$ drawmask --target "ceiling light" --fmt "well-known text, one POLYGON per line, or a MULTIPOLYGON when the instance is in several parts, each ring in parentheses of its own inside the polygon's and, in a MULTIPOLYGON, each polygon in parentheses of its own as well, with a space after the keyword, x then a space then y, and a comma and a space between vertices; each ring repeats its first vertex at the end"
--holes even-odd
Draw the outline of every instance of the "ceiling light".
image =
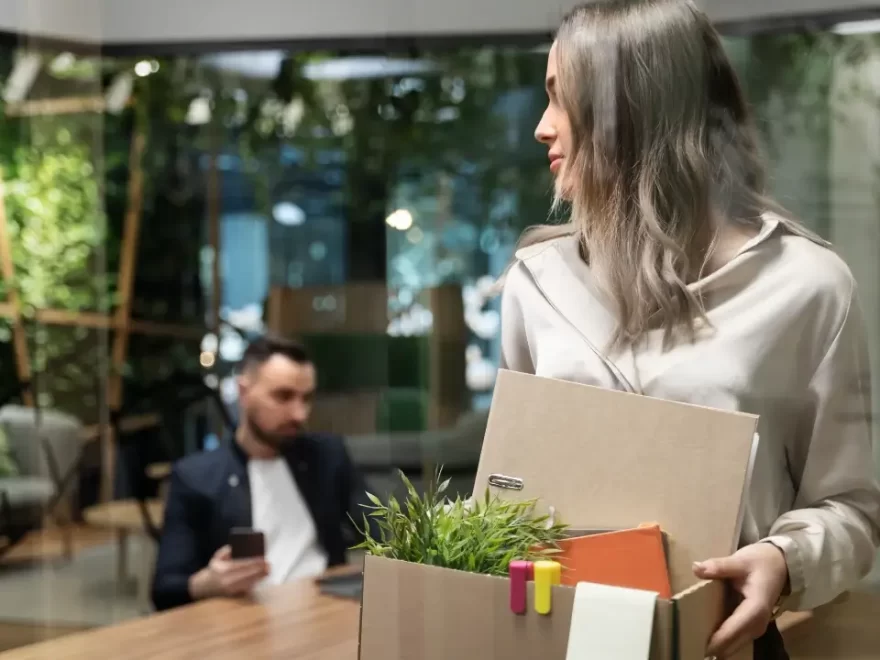
POLYGON ((212 117, 211 100, 204 96, 200 96, 193 99, 190 103, 185 120, 187 124, 195 126, 204 125, 209 123, 212 117))
POLYGON ((31 88, 38 74, 41 67, 41 60, 39 55, 35 53, 26 53, 22 57, 18 58, 8 79, 3 94, 4 101, 8 103, 16 103, 24 100, 31 88))
POLYGON ((834 34, 845 35, 868 34, 880 32, 880 19, 869 20, 842 22, 835 25, 831 30, 834 34))
POLYGON ((267 79, 274 79, 278 74, 285 55, 283 50, 269 51, 232 52, 207 55, 201 58, 202 62, 228 73, 234 73, 252 78, 267 79))
POLYGON ((152 67, 152 62, 145 60, 137 62, 134 68, 135 74, 140 77, 145 77, 149 75, 153 72, 152 67))
POLYGON ((304 210, 296 204, 288 201, 284 201, 275 205, 273 209, 273 218, 280 224, 286 226, 300 226, 305 223, 306 217, 304 210))
POLYGON ((307 78, 318 80, 342 80, 396 77, 417 74, 429 73, 437 70, 437 66, 433 61, 398 58, 391 58, 380 56, 363 56, 361 57, 346 57, 308 63, 303 68, 303 75, 307 78))
MULTIPOLYGON (((402 58, 391 58, 383 56, 357 56, 332 58, 308 63, 301 69, 304 77, 315 80, 340 80, 397 77, 422 74, 438 70, 436 63, 426 60, 402 58)), ((278 74, 286 55, 284 51, 278 50, 237 52, 206 55, 200 60, 208 65, 227 72, 258 79, 274 79, 278 74)))
POLYGON ((407 231, 413 226, 413 218, 411 213, 407 210, 403 209, 399 209, 390 214, 386 219, 386 224, 392 228, 401 231, 407 231))
POLYGON ((53 74, 63 73, 70 70, 76 64, 76 58, 71 52, 64 52, 55 57, 49 66, 49 67, 53 74))
POLYGON ((222 337, 220 341, 219 350, 220 357, 225 361, 233 363, 240 361, 246 348, 245 341, 238 333, 230 329, 222 333, 222 337))
POLYGON ((130 73, 124 72, 116 76, 107 91, 105 97, 105 103, 107 111, 113 114, 119 114, 128 102, 132 91, 133 83, 133 78, 130 73))
POLYGON ((201 352, 206 353, 216 353, 218 349, 218 339, 216 335, 212 333, 209 333, 202 337, 200 348, 201 352))

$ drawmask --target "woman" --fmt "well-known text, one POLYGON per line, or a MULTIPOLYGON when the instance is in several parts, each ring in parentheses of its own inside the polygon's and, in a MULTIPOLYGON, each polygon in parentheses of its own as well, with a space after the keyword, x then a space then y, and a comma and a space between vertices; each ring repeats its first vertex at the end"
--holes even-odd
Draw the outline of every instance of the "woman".
POLYGON ((730 557, 709 559, 693 568, 699 578, 729 580, 742 596, 741 603, 710 641, 709 655, 726 657, 754 640, 757 659, 787 657, 771 616, 781 607, 810 610, 854 586, 870 570, 880 541, 880 498, 871 447, 869 378, 861 317, 852 274, 823 242, 765 198, 753 127, 734 72, 707 17, 688 0, 612 0, 578 8, 565 18, 548 58, 546 85, 550 101, 535 136, 548 147, 558 203, 569 206, 569 224, 536 228, 526 233, 505 279, 503 298, 502 367, 514 370, 759 415, 760 446, 740 550, 730 557))

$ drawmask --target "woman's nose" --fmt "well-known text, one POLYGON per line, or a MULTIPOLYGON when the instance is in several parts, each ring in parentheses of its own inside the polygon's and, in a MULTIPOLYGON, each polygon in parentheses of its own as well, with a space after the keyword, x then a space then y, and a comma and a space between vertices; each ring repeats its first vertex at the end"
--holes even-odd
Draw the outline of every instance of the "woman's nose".
POLYGON ((556 132, 549 116, 549 112, 545 111, 535 130, 535 139, 543 144, 550 145, 556 140, 556 132))

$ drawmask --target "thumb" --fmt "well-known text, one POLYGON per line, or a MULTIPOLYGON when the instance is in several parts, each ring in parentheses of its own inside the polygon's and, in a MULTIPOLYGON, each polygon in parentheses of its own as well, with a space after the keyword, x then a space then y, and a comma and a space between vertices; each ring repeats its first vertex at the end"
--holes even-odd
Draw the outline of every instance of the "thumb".
POLYGON ((693 568, 695 575, 700 578, 709 580, 714 579, 728 579, 740 576, 744 573, 744 567, 740 559, 732 555, 731 557, 715 558, 700 562, 695 562, 693 568))
POLYGON ((231 559, 231 547, 228 545, 226 545, 217 550, 218 551, 214 554, 214 558, 220 560, 227 560, 231 559))

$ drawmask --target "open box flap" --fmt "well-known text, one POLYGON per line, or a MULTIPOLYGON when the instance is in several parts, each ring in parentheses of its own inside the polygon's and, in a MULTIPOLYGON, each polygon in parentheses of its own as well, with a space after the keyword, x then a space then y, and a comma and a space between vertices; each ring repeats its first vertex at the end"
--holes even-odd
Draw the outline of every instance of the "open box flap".
POLYGON ((492 486, 490 492, 509 499, 539 499, 539 511, 546 513, 551 505, 563 522, 578 527, 615 528, 634 527, 647 522, 658 522, 668 535, 670 578, 675 594, 699 583, 692 571, 692 562, 732 553, 737 543, 756 436, 757 416, 723 411, 502 370, 497 379, 473 495, 481 498, 494 474, 512 478, 513 489, 492 486))
MULTIPOLYGON (((705 660, 705 650, 712 635, 718 628, 728 613, 728 609, 725 605, 726 596, 724 583, 715 581, 710 582, 702 582, 674 597, 676 620, 675 636, 678 655, 677 660, 705 660)), ((753 651, 751 645, 730 658, 733 660, 752 660, 753 651)))

